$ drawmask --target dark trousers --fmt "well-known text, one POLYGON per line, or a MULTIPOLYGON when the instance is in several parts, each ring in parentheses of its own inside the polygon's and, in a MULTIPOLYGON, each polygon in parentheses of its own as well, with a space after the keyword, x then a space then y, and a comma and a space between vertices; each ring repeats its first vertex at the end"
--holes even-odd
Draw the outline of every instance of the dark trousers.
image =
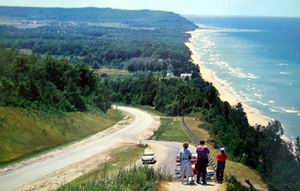
POLYGON ((200 177, 202 177, 202 180, 203 184, 206 184, 207 169, 208 163, 208 158, 202 158, 198 159, 198 160, 196 164, 197 174, 197 182, 200 182, 200 177))
POLYGON ((222 183, 224 175, 225 166, 225 162, 222 162, 218 161, 217 164, 216 176, 217 182, 221 182, 222 183))

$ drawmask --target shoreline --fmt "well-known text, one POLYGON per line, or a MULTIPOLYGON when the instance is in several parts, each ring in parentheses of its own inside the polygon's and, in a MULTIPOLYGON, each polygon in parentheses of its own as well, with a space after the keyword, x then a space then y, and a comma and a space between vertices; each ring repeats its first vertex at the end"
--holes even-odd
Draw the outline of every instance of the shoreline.
POLYGON ((252 126, 258 125, 262 125, 266 126, 272 119, 262 114, 256 109, 246 104, 234 91, 231 86, 217 77, 214 71, 211 70, 206 67, 204 62, 202 61, 200 56, 195 49, 193 42, 193 39, 197 38, 201 33, 203 29, 197 29, 193 31, 187 33, 191 35, 191 36, 187 42, 185 44, 189 49, 191 52, 191 58, 194 64, 198 65, 200 69, 200 74, 203 79, 208 82, 212 83, 214 87, 218 90, 220 98, 222 101, 226 101, 232 106, 234 106, 240 103, 243 105, 244 112, 246 113, 248 120, 249 124, 252 126))

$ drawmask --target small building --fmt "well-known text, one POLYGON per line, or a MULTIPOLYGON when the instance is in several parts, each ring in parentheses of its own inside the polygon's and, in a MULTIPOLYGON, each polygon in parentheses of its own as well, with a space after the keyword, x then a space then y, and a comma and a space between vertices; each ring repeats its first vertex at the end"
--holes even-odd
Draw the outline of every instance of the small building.
POLYGON ((180 76, 180 78, 186 80, 184 79, 188 79, 191 80, 192 78, 192 73, 181 73, 180 76))
POLYGON ((173 78, 174 76, 174 74, 173 73, 168 71, 166 75, 166 77, 173 78))

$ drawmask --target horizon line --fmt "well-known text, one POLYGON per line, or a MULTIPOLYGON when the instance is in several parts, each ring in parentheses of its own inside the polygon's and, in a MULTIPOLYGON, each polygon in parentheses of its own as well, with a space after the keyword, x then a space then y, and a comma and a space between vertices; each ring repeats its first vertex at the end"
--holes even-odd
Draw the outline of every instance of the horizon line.
POLYGON ((206 14, 208 15, 202 14, 194 14, 184 13, 180 13, 173 11, 164 10, 152 9, 146 9, 148 8, 142 9, 132 9, 107 7, 86 6, 73 7, 69 7, 49 6, 29 6, 9 5, 1 5, 0 3, 0 7, 6 7, 25 8, 42 8, 49 9, 53 8, 62 9, 84 9, 86 8, 103 9, 122 10, 127 11, 156 11, 169 12, 173 13, 178 14, 185 17, 229 17, 252 18, 256 17, 265 18, 284 18, 299 19, 300 17, 300 16, 292 16, 266 15, 224 15, 206 14))

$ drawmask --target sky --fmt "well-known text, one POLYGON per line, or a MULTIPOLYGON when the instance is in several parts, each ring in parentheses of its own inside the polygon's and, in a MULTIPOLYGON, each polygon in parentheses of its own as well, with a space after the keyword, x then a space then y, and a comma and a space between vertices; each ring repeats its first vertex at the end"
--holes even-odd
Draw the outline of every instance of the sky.
POLYGON ((300 0, 0 0, 0 5, 7 6, 16 6, 39 7, 107 7, 123 9, 146 9, 170 11, 185 15, 203 15, 226 16, 267 16, 300 17, 300 0))

